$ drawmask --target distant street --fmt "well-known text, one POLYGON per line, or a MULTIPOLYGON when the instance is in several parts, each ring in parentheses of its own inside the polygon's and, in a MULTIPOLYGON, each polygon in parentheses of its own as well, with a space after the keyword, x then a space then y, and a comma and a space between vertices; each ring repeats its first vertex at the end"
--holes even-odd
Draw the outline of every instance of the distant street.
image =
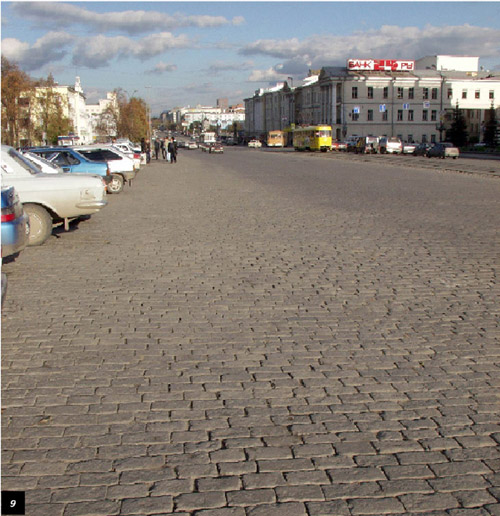
POLYGON ((58 229, 43 247, 27 248, 16 261, 3 266, 10 284, 2 314, 2 489, 26 491, 27 516, 121 515, 244 516, 350 516, 373 515, 492 516, 500 514, 500 365, 499 328, 500 184, 498 164, 476 159, 481 175, 450 171, 464 161, 425 160, 419 168, 411 157, 318 155, 229 147, 220 156, 181 148, 176 165, 153 160, 120 195, 109 195, 107 208, 66 232, 58 229))

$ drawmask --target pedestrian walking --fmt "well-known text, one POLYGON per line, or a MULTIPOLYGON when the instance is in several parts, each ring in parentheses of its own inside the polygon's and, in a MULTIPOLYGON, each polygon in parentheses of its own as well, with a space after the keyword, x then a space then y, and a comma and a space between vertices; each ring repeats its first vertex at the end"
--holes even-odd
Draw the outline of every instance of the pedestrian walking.
POLYGON ((166 153, 165 138, 162 138, 160 143, 162 156, 163 159, 166 159, 166 153))
POLYGON ((160 147, 160 143, 158 139, 155 139, 154 145, 155 153, 155 159, 158 160, 160 147))
POLYGON ((177 153, 177 146, 175 141, 173 137, 172 137, 168 144, 168 151, 170 154, 172 163, 176 163, 177 161, 176 157, 177 153))

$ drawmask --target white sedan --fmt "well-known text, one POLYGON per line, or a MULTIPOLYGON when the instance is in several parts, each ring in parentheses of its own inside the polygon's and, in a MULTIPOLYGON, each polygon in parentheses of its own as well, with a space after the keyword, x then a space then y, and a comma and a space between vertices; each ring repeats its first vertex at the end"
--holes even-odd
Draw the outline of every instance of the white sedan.
POLYGON ((2 144, 1 155, 1 174, 3 186, 14 186, 29 218, 30 232, 27 245, 33 246, 42 244, 48 239, 52 232, 53 225, 64 222, 65 230, 69 229, 69 220, 96 213, 107 204, 105 184, 102 178, 96 175, 86 174, 53 173, 49 174, 43 173, 28 160, 13 148, 2 144))
POLYGON ((249 141, 248 146, 250 148, 260 148, 262 147, 262 143, 258 140, 254 139, 249 141))

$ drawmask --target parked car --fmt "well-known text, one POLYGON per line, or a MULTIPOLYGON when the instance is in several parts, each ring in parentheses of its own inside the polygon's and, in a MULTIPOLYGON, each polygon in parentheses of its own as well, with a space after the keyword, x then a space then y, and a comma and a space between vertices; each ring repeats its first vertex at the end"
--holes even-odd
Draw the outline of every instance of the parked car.
POLYGON ((414 153, 417 146, 418 145, 412 142, 404 142, 403 145, 403 154, 412 154, 414 153))
POLYGON ((35 147, 28 149, 28 151, 41 156, 51 162, 60 166, 63 171, 75 174, 92 174, 101 176, 107 185, 111 184, 112 177, 107 163, 91 161, 73 149, 68 147, 35 147))
POLYGON ((333 140, 332 143, 332 150, 335 151, 346 151, 347 149, 347 144, 344 142, 339 141, 337 140, 333 140))
POLYGON ((15 187, 29 220, 29 230, 28 245, 32 246, 43 244, 49 237, 55 224, 64 223, 65 229, 69 229, 70 220, 95 213, 107 205, 105 185, 102 177, 86 174, 46 174, 39 171, 28 159, 11 147, 2 144, 1 153, 1 173, 3 185, 15 187))
POLYGON ((112 179, 108 187, 108 192, 115 194, 122 191, 126 181, 130 182, 136 175, 134 160, 119 150, 109 146, 96 144, 88 146, 80 146, 74 149, 80 154, 92 161, 106 162, 111 172, 112 179))
POLYGON ((1 188, 1 254, 2 260, 7 257, 16 256, 27 246, 29 232, 28 217, 25 212, 19 198, 18 194, 13 186, 7 186, 1 188))
POLYGON ((29 151, 25 151, 21 153, 38 168, 39 168, 41 172, 46 173, 64 173, 63 169, 58 165, 49 161, 40 155, 29 151))
POLYGON ((248 142, 248 147, 251 148, 260 148, 262 147, 262 143, 258 140, 257 139, 253 139, 248 142))
POLYGON ((113 142, 110 146, 113 147, 122 152, 131 159, 133 160, 136 171, 140 170, 141 164, 146 164, 146 153, 142 153, 140 146, 138 147, 128 140, 118 140, 117 142, 113 142))
POLYGON ((430 144, 426 143, 419 143, 415 148, 413 153, 413 156, 425 156, 427 155, 427 151, 430 147, 430 144))
POLYGON ((346 150, 348 152, 355 152, 357 142, 359 138, 358 136, 352 136, 350 137, 349 137, 345 140, 346 150))
POLYGON ((379 150, 381 154, 387 153, 396 154, 402 154, 403 150, 403 145, 401 139, 396 137, 382 137, 379 141, 379 150))
POLYGON ((427 152, 427 157, 431 158, 432 157, 438 157, 444 159, 448 157, 455 159, 459 157, 459 149, 452 144, 447 142, 443 143, 436 143, 429 148, 427 152))
POLYGON ((358 139, 355 146, 354 152, 359 153, 371 154, 375 154, 378 152, 379 142, 379 138, 372 136, 363 136, 358 139))
POLYGON ((216 144, 212 144, 209 150, 210 153, 218 153, 222 154, 224 151, 224 150, 223 146, 219 143, 214 143, 216 144))

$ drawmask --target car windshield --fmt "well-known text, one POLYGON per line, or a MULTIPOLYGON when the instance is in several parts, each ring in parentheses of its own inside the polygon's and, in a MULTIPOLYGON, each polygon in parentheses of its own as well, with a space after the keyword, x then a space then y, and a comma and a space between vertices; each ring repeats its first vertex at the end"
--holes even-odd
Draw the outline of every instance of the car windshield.
POLYGON ((35 175, 41 173, 41 170, 39 169, 32 163, 18 152, 12 148, 8 150, 8 154, 13 160, 17 162, 20 166, 31 174, 35 175))

